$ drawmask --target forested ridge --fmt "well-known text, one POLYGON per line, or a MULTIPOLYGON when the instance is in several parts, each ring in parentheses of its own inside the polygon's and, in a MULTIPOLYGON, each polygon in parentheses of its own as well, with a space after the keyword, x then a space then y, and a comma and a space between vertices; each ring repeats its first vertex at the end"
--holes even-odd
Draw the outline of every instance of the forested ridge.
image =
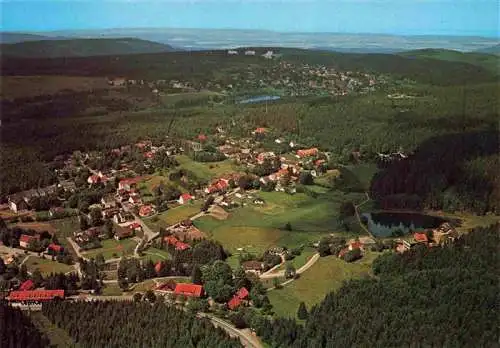
POLYGON ((329 294, 320 305, 313 307, 309 314, 309 318, 302 327, 290 319, 276 319, 271 326, 263 325, 257 332, 274 347, 364 347, 368 346, 387 347, 427 346, 442 347, 498 347, 497 309, 498 297, 498 264, 500 228, 498 224, 485 228, 478 228, 459 238, 451 246, 440 248, 417 247, 403 254, 385 254, 375 261, 373 268, 378 279, 353 280, 345 284, 338 292, 329 294))
POLYGON ((381 208, 428 209, 455 211, 473 211, 479 214, 490 212, 500 213, 500 178, 498 174, 500 163, 498 153, 499 145, 499 133, 495 131, 484 132, 456 133, 433 138, 423 142, 409 158, 392 163, 389 167, 377 174, 372 181, 370 192, 373 199, 377 200, 381 208))
POLYGON ((39 332, 30 320, 21 310, 13 308, 4 303, 0 303, 0 347, 11 348, 41 348, 49 346, 49 340, 44 335, 39 332))
POLYGON ((108 348, 135 347, 168 347, 191 348, 225 348, 242 347, 237 339, 232 339, 221 329, 217 328, 207 319, 195 317, 175 308, 162 303, 154 303, 114 302, 110 301, 89 303, 83 302, 53 301, 43 305, 42 310, 44 315, 56 325, 65 330, 79 346, 93 348, 104 347, 108 348))

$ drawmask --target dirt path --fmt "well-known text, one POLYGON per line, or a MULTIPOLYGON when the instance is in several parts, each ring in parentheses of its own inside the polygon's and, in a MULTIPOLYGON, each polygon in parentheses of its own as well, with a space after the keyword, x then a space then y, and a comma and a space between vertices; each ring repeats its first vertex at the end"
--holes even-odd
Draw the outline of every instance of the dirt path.
POLYGON ((361 221, 361 219, 359 213, 359 207, 360 207, 369 201, 370 201, 370 198, 367 192, 365 192, 366 198, 363 202, 357 205, 355 205, 355 212, 356 218, 359 224, 364 231, 371 237, 375 240, 377 239, 364 225, 361 221))

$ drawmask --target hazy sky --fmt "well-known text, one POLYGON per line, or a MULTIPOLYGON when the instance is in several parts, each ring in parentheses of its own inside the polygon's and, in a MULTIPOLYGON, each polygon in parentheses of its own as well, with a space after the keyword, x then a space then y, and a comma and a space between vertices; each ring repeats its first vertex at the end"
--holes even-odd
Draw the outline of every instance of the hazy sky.
POLYGON ((15 31, 41 31, 71 29, 88 29, 140 27, 215 28, 265 29, 282 31, 368 33, 406 34, 477 35, 494 37, 499 35, 499 0, 301 0, 162 0, 34 0, 30 1, 16 0, 1 0, 2 30, 15 31))

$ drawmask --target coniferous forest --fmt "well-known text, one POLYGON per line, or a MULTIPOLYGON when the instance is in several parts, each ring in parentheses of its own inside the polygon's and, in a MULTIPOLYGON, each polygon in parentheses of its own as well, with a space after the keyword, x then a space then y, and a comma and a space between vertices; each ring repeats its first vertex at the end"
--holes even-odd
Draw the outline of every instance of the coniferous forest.
POLYGON ((38 331, 27 316, 26 316, 18 309, 13 308, 3 303, 0 303, 0 347, 11 348, 38 348, 47 347, 49 343, 48 339, 38 331))
POLYGON ((207 348, 225 348, 242 347, 237 339, 231 339, 223 330, 215 328, 211 322, 206 319, 193 317, 182 311, 160 303, 153 304, 147 303, 117 302, 79 302, 55 301, 43 305, 42 311, 54 324, 68 332, 70 336, 79 346, 96 348, 101 347, 111 348, 116 347, 164 347, 207 348))
POLYGON ((385 254, 375 261, 373 269, 378 279, 353 280, 343 286, 338 292, 329 294, 320 305, 313 307, 304 326, 299 325, 291 319, 276 319, 271 326, 264 323, 256 331, 274 347, 410 347, 414 346, 435 347, 498 347, 498 265, 500 224, 486 228, 478 228, 461 237, 450 246, 431 248, 423 246, 402 254, 385 254))

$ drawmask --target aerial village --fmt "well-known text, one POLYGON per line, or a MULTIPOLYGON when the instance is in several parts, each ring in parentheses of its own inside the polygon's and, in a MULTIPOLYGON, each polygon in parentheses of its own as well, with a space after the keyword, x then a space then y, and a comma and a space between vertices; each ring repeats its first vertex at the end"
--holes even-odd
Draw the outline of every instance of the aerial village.
MULTIPOLYGON (((58 297, 76 299, 86 295, 103 295, 111 284, 118 285, 120 290, 134 293, 141 282, 150 281, 147 292, 185 303, 185 298, 208 298, 210 306, 223 306, 230 310, 260 302, 267 292, 262 288, 250 298, 249 285, 240 281, 229 296, 209 296, 203 286, 210 282, 193 278, 193 266, 207 262, 201 254, 214 252, 224 255, 223 245, 210 239, 210 234, 196 226, 197 219, 208 215, 222 222, 236 209, 247 206, 266 207, 267 203, 258 192, 293 195, 301 191, 314 195, 306 187, 322 177, 337 177, 338 170, 331 167, 330 154, 315 147, 306 147, 283 137, 275 136, 270 128, 260 127, 248 131, 248 137, 230 138, 222 127, 217 127, 212 134, 198 134, 195 139, 168 139, 160 141, 145 140, 105 151, 78 152, 53 159, 57 182, 50 186, 24 191, 11 195, 2 207, 11 213, 4 224, 0 250, 4 266, 15 265, 19 270, 18 275, 2 276, 2 290, 6 299, 20 306, 30 303, 38 303, 58 297), (58 277, 55 273, 60 272, 66 275, 56 281, 45 281, 45 289, 40 289, 40 271, 27 271, 26 264, 44 265, 48 262, 60 264, 47 278, 58 277), (45 223, 71 217, 78 221, 66 230, 64 235, 58 234, 45 223), (203 177, 196 169, 202 166, 210 175, 203 177), (173 217, 166 221, 161 220, 162 214, 173 217), (273 149, 264 147, 263 143, 272 144, 273 149), (225 163, 221 169, 217 163, 225 163), (173 216, 172 212, 183 212, 173 216)), ((382 243, 369 235, 348 240, 334 236, 315 241, 310 245, 315 251, 299 269, 286 266, 286 262, 301 254, 301 248, 287 248, 276 245, 264 251, 262 256, 246 252, 244 246, 237 248, 240 266, 246 275, 263 281, 274 280, 273 287, 281 286, 278 280, 292 281, 322 256, 334 255, 348 263, 362 258, 366 250, 405 252, 418 245, 439 246, 456 237, 458 232, 449 224, 445 223, 438 228, 415 232, 412 238, 395 239, 382 243)), ((223 267, 216 262, 212 267, 223 267)))

